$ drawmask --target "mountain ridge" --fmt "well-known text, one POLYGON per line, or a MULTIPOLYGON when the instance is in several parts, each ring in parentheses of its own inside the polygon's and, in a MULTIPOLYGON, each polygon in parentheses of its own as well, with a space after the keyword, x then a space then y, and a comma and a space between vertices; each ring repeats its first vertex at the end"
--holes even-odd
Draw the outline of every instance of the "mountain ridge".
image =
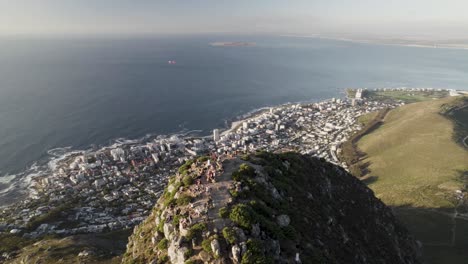
POLYGON ((275 154, 263 152, 257 154, 231 158, 203 157, 186 163, 170 181, 168 186, 148 218, 133 230, 122 263, 419 263, 419 245, 405 228, 394 217, 392 211, 373 195, 372 191, 357 179, 339 167, 319 159, 294 153, 275 154))

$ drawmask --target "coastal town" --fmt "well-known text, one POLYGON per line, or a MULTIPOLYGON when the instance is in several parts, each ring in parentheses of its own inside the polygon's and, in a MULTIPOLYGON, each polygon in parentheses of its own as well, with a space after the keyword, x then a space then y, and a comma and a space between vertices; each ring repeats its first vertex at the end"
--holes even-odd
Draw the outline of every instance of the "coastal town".
POLYGON ((358 120, 359 116, 386 108, 395 108, 405 103, 401 101, 371 101, 362 98, 362 90, 358 89, 352 98, 340 99, 335 98, 315 103, 284 105, 263 110, 243 120, 232 123, 231 129, 224 131, 215 128, 212 136, 203 137, 159 136, 142 143, 125 143, 92 151, 76 153, 60 161, 48 175, 34 178, 30 187, 30 197, 14 205, 3 209, 0 221, 0 232, 20 235, 26 238, 34 238, 50 234, 64 235, 105 232, 130 228, 141 222, 149 213, 155 202, 161 195, 170 175, 178 173, 177 169, 186 162, 200 156, 222 155, 231 156, 254 152, 261 150, 275 152, 294 151, 322 158, 346 169, 349 165, 339 159, 340 147, 352 134, 360 130, 362 125, 358 120))

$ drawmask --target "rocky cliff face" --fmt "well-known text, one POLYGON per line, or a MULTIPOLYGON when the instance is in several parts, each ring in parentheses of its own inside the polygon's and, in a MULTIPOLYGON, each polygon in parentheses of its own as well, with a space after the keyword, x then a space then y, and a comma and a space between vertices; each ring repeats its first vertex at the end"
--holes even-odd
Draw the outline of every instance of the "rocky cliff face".
POLYGON ((240 158, 232 158, 216 162, 216 157, 203 158, 190 162, 180 168, 178 175, 174 176, 149 217, 140 225, 135 228, 127 246, 127 251, 123 258, 123 263, 418 263, 419 249, 415 240, 395 218, 390 209, 374 196, 372 191, 341 168, 315 158, 292 153, 278 154, 261 153, 240 158))

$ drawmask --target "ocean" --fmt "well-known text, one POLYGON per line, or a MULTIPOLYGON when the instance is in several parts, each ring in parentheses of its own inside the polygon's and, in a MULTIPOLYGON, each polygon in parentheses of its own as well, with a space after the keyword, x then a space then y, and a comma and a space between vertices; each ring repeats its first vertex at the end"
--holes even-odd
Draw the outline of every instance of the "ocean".
POLYGON ((55 38, 25 37, 0 37, 0 205, 14 201, 29 175, 43 172, 51 161, 71 151, 109 145, 121 139, 136 139, 149 135, 169 134, 183 131, 196 130, 205 136, 214 128, 223 128, 239 116, 259 108, 288 102, 317 101, 333 97, 343 97, 345 88, 422 87, 468 89, 468 50, 405 47, 356 43, 324 39, 266 36, 203 35, 195 36, 108 37, 104 38, 82 37, 55 38), (238 41, 255 42, 256 46, 242 47, 214 47, 209 44, 218 41, 238 41))

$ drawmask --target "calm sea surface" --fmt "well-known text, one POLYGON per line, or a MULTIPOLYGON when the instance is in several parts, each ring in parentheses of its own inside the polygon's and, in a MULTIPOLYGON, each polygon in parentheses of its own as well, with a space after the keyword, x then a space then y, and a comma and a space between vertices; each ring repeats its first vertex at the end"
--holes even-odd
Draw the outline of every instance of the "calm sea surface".
POLYGON ((381 88, 386 87, 426 87, 468 89, 468 51, 444 49, 418 48, 363 44, 308 38, 234 36, 202 36, 198 37, 170 37, 97 39, 85 38, 56 39, 0 38, 0 168, 1 192, 29 173, 35 173, 53 155, 60 155, 66 151, 110 144, 117 138, 138 138, 148 134, 167 134, 185 130, 201 130, 205 133, 216 127, 225 127, 225 121, 260 107, 296 101, 312 101, 341 96, 344 88, 351 87, 381 88), (213 47, 208 44, 216 41, 249 41, 258 44, 253 47, 213 47), (168 60, 176 60, 176 65, 169 65, 168 60))

